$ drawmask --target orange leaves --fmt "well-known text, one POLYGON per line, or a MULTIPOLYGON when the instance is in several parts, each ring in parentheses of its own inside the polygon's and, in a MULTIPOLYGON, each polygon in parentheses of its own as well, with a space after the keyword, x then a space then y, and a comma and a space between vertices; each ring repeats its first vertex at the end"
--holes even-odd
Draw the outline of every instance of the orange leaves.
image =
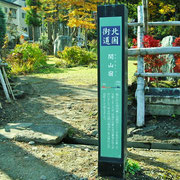
POLYGON ((180 58, 179 56, 176 60, 175 64, 177 65, 174 67, 174 72, 179 73, 180 73, 180 58))
MULTIPOLYGON (((160 57, 157 53, 157 55, 146 55, 144 56, 145 68, 145 72, 162 72, 161 68, 163 68, 161 67, 167 63, 167 62, 161 55, 160 57)), ((155 47, 159 47, 160 45, 160 41, 155 39, 151 36, 149 35, 145 35, 143 39, 143 44, 145 48, 155 47)), ((133 39, 133 44, 134 44, 133 48, 137 48, 137 40, 135 39, 133 39)), ((155 79, 153 78, 149 78, 150 81, 154 81, 155 79)))
MULTIPOLYGON (((174 56, 176 60, 175 62, 176 66, 174 68, 174 72, 180 73, 180 54, 175 54, 174 56)), ((174 47, 180 46, 180 37, 176 38, 173 44, 173 46, 176 46, 174 47)))

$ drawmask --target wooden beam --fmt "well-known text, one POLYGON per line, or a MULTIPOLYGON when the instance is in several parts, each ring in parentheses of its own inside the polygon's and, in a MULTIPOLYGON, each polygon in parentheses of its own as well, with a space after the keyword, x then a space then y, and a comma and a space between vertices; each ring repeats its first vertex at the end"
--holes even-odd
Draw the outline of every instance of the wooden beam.
MULTIPOLYGON (((147 23, 149 27, 150 26, 180 26, 180 21, 163 21, 161 22, 149 22, 147 23)), ((133 22, 135 23, 128 23, 128 26, 143 26, 143 23, 133 22)))
POLYGON ((166 21, 162 22, 148 22, 148 25, 151 26, 180 26, 180 21, 166 21))
POLYGON ((163 54, 173 54, 180 53, 180 47, 157 47, 153 48, 134 48, 128 49, 128 56, 132 56, 141 55, 141 56, 148 55, 163 54))
POLYGON ((135 73, 135 76, 142 77, 180 77, 180 73, 135 73))
POLYGON ((136 23, 128 23, 128 26, 137 26, 135 27, 139 26, 143 26, 143 23, 139 23, 135 22, 136 23))

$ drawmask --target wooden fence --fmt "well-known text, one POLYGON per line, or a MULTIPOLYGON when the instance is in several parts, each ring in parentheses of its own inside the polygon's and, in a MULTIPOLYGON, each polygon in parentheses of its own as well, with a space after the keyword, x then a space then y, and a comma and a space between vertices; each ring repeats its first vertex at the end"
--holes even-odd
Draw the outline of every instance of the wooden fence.
POLYGON ((136 23, 129 23, 128 26, 136 26, 138 27, 137 36, 137 47, 139 48, 134 49, 130 49, 128 50, 128 54, 129 56, 133 56, 138 55, 138 60, 137 73, 134 74, 137 76, 137 88, 136 92, 137 100, 137 121, 136 125, 139 127, 144 126, 145 122, 145 97, 144 92, 145 84, 144 77, 180 77, 180 73, 145 73, 144 70, 144 60, 143 56, 145 55, 152 54, 171 54, 180 53, 180 47, 167 47, 147 48, 143 48, 143 38, 146 27, 145 28, 146 25, 151 26, 180 26, 180 21, 176 21, 154 22, 149 22, 145 21, 144 14, 144 9, 147 9, 142 6, 138 6, 138 22, 136 23))

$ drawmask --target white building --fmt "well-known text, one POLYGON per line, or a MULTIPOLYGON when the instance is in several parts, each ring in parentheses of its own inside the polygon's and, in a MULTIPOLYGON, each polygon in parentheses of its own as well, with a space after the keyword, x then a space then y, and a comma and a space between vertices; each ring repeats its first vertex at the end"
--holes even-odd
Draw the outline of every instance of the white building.
POLYGON ((25 15, 26 13, 22 8, 26 6, 25 1, 26 0, 0 0, 0 6, 4 12, 6 16, 7 23, 11 23, 17 27, 18 35, 21 35, 28 36, 28 27, 25 23, 25 15), (8 22, 8 15, 11 11, 11 18, 10 22, 8 22))

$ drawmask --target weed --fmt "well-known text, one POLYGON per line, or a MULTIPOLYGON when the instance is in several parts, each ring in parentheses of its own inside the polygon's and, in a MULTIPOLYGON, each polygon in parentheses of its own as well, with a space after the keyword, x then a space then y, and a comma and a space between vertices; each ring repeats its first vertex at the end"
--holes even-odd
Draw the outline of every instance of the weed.
POLYGON ((139 166, 138 162, 136 162, 130 159, 128 159, 126 163, 126 167, 125 168, 126 174, 127 176, 131 175, 135 175, 137 172, 141 170, 140 165, 139 166))

